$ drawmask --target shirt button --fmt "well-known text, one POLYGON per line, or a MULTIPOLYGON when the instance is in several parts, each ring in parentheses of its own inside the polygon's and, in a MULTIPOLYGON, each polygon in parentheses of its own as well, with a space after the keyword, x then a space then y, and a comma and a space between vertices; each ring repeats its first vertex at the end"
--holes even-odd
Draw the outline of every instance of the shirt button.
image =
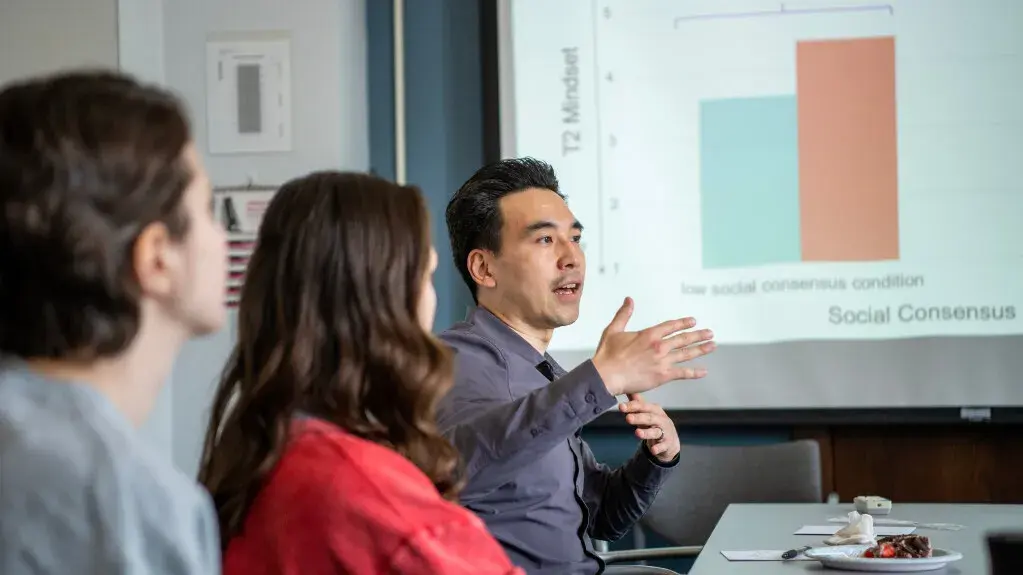
POLYGON ((590 403, 594 403, 596 399, 595 395, 591 392, 587 393, 585 397, 586 401, 590 403))
POLYGON ((534 427, 531 431, 532 436, 535 437, 539 436, 541 432, 539 429, 535 428, 534 427))
POLYGON ((601 408, 597 407, 595 407, 593 411, 594 414, 599 414, 602 412, 601 408))

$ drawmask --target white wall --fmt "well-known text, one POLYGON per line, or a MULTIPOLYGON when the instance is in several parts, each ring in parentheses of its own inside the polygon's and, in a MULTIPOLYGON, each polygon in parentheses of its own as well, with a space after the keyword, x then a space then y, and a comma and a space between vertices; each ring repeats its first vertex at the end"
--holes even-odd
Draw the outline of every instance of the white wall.
POLYGON ((27 76, 52 72, 66 68, 83 66, 116 67, 118 54, 117 23, 117 0, 0 0, 0 84, 27 76))
POLYGON ((119 63, 122 70, 137 77, 139 80, 164 85, 166 81, 165 72, 165 58, 163 28, 163 0, 117 0, 117 15, 118 23, 117 34, 119 63))
POLYGON ((291 31, 293 136, 293 153, 206 157, 215 185, 244 184, 250 176, 259 183, 274 184, 315 169, 346 167, 368 169, 368 138, 365 70, 365 22, 363 1, 354 0, 166 0, 164 6, 164 30, 167 82, 185 98, 193 116, 196 140, 206 150, 205 74, 205 41, 208 34, 222 31, 282 30, 291 31))
MULTIPOLYGON (((194 133, 214 185, 238 185, 251 181, 261 184, 277 184, 316 169, 369 169, 366 79, 365 0, 120 0, 121 61, 124 67, 151 81, 162 81, 184 99, 192 117, 194 133), (266 30, 291 32, 293 152, 276 154, 212 156, 206 150, 205 41, 209 33, 266 30)), ((187 344, 176 364, 168 396, 161 399, 156 418, 146 427, 154 442, 170 448, 175 465, 194 476, 209 415, 209 406, 216 380, 233 344, 236 319, 232 311, 227 326, 217 334, 187 344)))

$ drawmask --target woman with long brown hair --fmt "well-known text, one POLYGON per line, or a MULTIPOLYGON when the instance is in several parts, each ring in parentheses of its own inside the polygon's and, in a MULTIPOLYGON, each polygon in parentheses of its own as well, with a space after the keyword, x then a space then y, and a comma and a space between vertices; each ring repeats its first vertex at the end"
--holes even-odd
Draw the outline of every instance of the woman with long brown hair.
POLYGON ((475 515, 453 503, 460 487, 458 454, 438 433, 434 420, 435 403, 453 382, 450 353, 430 333, 437 301, 431 279, 438 259, 431 243, 426 207, 418 190, 364 174, 319 172, 286 183, 268 205, 248 267, 239 305, 237 343, 218 387, 205 443, 200 478, 213 497, 219 520, 226 575, 350 573, 518 573, 475 515))

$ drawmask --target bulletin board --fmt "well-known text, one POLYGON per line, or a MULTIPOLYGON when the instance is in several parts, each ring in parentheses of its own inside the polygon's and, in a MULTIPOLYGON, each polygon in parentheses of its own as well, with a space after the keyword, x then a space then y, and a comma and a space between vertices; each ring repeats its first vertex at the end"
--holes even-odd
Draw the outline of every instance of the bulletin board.
POLYGON ((227 234, 228 242, 228 276, 225 303, 229 308, 237 308, 249 260, 255 248, 260 224, 269 203, 278 190, 278 186, 245 185, 214 188, 214 215, 222 224, 227 234))

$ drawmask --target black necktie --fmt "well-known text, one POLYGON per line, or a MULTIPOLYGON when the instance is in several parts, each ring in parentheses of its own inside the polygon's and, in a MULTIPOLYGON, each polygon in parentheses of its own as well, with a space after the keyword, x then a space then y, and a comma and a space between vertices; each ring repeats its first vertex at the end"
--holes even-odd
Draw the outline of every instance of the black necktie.
POLYGON ((536 365, 536 369, 542 373, 548 380, 548 381, 553 382, 555 378, 555 373, 552 365, 546 360, 545 360, 536 365))

